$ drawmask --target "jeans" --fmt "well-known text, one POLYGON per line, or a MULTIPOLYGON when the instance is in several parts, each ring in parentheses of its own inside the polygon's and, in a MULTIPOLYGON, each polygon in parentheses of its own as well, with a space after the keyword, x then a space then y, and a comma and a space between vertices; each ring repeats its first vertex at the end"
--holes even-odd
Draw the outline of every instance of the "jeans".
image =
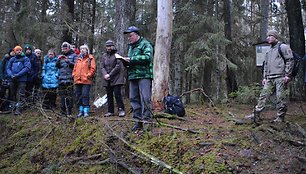
POLYGON ((91 85, 87 84, 77 84, 75 85, 76 87, 76 93, 77 105, 80 106, 88 106, 90 105, 89 102, 90 91, 91 85))
POLYGON ((139 120, 141 120, 150 121, 152 117, 151 114, 151 104, 152 84, 152 80, 150 79, 137 79, 135 80, 130 80, 130 99, 131 105, 133 109, 133 118, 139 120))
POLYGON ((110 113, 114 113, 114 100, 113 96, 115 95, 115 97, 118 108, 120 108, 124 110, 124 105, 121 93, 121 86, 123 85, 119 85, 111 86, 109 82, 107 87, 106 87, 108 102, 108 112, 110 113))

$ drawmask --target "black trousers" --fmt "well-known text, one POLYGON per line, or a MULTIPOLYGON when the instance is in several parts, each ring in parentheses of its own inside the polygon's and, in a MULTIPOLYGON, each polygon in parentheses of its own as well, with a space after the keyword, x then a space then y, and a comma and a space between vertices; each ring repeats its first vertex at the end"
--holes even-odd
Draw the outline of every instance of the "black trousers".
POLYGON ((108 112, 113 113, 114 113, 114 94, 115 96, 115 97, 118 108, 120 108, 124 110, 124 105, 121 93, 121 86, 123 85, 119 85, 111 86, 109 83, 107 87, 106 87, 108 102, 108 112))
POLYGON ((59 93, 61 100, 61 112, 65 114, 70 115, 72 114, 73 102, 73 98, 74 92, 73 88, 73 83, 61 83, 59 86, 59 93))
POLYGON ((43 106, 47 108, 56 108, 56 104, 57 92, 57 88, 53 88, 47 89, 48 88, 43 88, 43 106))
POLYGON ((4 86, 0 85, 0 111, 8 111, 9 109, 9 105, 10 103, 8 99, 9 99, 10 94, 10 90, 9 86, 4 86))

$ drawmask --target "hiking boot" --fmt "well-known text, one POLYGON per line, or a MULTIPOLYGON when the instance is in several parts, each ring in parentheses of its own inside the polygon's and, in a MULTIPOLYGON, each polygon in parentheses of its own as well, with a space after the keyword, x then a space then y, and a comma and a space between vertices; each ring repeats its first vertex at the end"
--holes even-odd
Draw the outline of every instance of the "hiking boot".
POLYGON ((16 109, 14 113, 14 115, 21 115, 21 113, 20 109, 16 109))
POLYGON ((260 117, 260 112, 256 111, 254 111, 254 115, 253 120, 255 124, 259 124, 262 120, 260 117))
POLYGON ((275 123, 285 122, 284 121, 284 117, 282 116, 278 116, 277 118, 272 121, 275 123))
POLYGON ((88 117, 90 115, 87 113, 88 112, 84 113, 83 117, 88 117))
POLYGON ((119 110, 119 117, 124 117, 125 115, 125 111, 121 108, 117 109, 119 110))
POLYGON ((141 122, 135 122, 134 127, 133 125, 132 131, 135 132, 135 131, 143 129, 143 123, 141 122))
POLYGON ((111 113, 109 112, 104 115, 105 117, 109 117, 114 116, 114 113, 111 113))

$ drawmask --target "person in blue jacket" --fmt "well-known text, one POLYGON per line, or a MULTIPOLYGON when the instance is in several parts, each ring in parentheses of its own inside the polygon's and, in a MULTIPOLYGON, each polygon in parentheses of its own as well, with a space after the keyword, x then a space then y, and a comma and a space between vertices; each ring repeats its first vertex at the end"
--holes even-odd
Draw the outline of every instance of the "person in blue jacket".
POLYGON ((42 71, 42 86, 44 101, 43 99, 43 104, 44 108, 54 110, 56 107, 57 90, 59 85, 58 74, 58 68, 56 67, 56 63, 58 59, 53 49, 51 49, 47 52, 49 53, 44 57, 44 61, 42 71))
MULTIPOLYGON (((9 76, 7 74, 6 70, 6 66, 9 60, 12 56, 10 55, 13 50, 12 48, 8 53, 9 54, 5 54, 4 58, 0 60, 0 77, 1 81, 0 86, 0 111, 3 112, 8 112, 9 110, 9 103, 8 99, 10 92, 9 87, 10 81, 11 81, 9 76)), ((12 55, 14 55, 13 53, 12 55)))
POLYGON ((26 85, 28 72, 29 72, 31 68, 31 64, 29 58, 25 56, 25 55, 22 51, 22 47, 18 46, 14 47, 14 51, 16 55, 10 59, 8 63, 7 64, 7 72, 8 76, 12 79, 10 86, 11 93, 10 98, 11 101, 16 101, 16 106, 15 104, 16 109, 14 114, 16 115, 20 115, 22 111, 24 105, 26 101, 26 85), (18 95, 18 100, 16 95, 16 94, 18 95))

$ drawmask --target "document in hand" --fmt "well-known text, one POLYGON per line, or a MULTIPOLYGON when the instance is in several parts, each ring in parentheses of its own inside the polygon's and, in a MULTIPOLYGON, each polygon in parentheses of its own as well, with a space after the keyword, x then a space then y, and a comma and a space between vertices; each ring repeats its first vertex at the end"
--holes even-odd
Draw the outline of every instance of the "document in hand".
POLYGON ((116 53, 115 56, 117 58, 122 59, 124 58, 120 55, 116 53))

